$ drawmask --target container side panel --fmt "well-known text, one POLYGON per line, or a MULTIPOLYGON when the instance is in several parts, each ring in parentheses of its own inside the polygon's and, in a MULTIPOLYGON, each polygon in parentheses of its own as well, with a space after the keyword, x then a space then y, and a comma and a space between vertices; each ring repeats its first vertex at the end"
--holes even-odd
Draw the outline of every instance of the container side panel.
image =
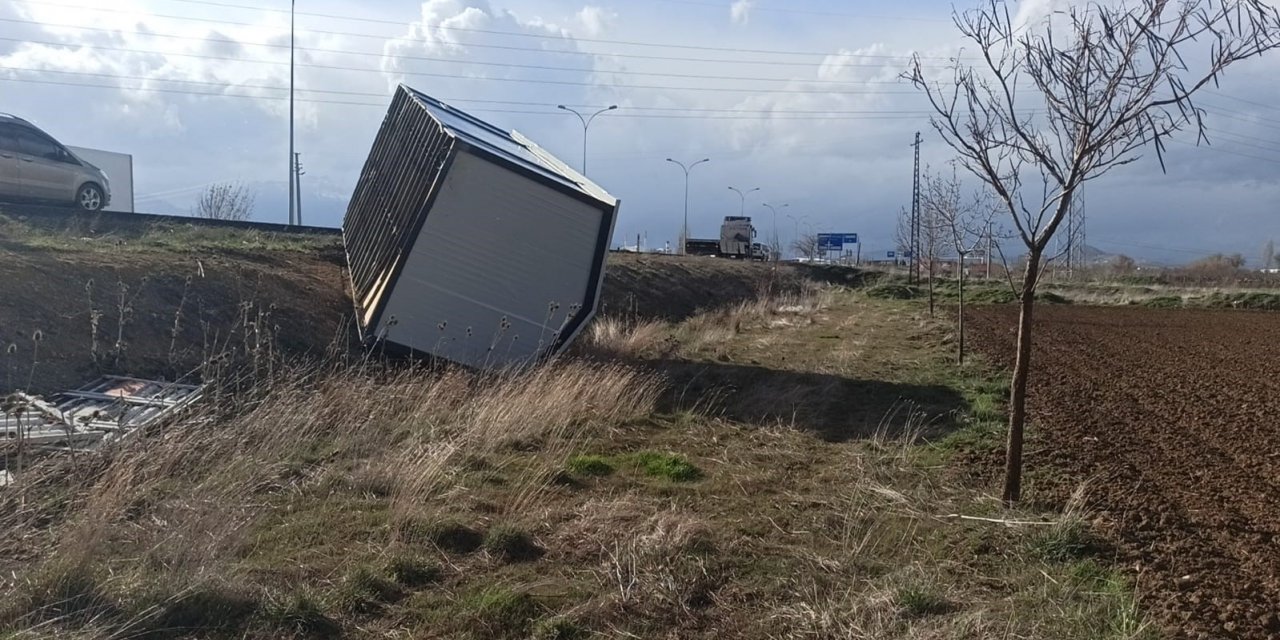
POLYGON ((427 213, 426 206, 432 192, 440 183, 453 140, 430 114, 402 90, 394 98, 364 166, 343 222, 344 243, 346 247, 355 302, 364 334, 382 309, 386 287, 407 257, 409 248, 427 213))
POLYGON ((610 222, 602 209, 468 152, 458 153, 394 290, 388 294, 386 311, 377 330, 390 341, 472 366, 495 367, 526 361, 557 346, 560 333, 593 297, 602 226, 610 222))

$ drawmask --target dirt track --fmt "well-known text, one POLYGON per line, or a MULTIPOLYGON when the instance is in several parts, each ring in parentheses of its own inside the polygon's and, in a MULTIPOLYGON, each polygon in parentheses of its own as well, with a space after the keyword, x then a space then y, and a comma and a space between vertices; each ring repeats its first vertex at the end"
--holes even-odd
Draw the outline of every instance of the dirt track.
MULTIPOLYGON (((1172 638, 1280 638, 1280 429, 1280 314, 1083 307, 1040 307, 1033 360, 1031 415, 1041 434, 1028 465, 1050 465, 1080 478, 1093 476, 1089 500, 1118 546, 1124 566, 1134 569, 1144 608, 1165 626, 1172 638)), ((1004 365, 1012 363, 1016 308, 988 307, 975 312, 972 326, 975 346, 1004 365)))

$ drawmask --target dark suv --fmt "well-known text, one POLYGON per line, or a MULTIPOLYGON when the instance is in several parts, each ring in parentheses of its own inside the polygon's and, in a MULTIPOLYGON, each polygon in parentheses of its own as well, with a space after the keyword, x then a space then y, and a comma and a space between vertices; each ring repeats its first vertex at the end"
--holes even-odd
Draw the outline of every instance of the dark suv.
POLYGON ((77 156, 56 140, 25 119, 6 114, 0 114, 0 199, 50 202, 72 205, 85 210, 99 211, 110 203, 109 179, 103 171, 77 156))

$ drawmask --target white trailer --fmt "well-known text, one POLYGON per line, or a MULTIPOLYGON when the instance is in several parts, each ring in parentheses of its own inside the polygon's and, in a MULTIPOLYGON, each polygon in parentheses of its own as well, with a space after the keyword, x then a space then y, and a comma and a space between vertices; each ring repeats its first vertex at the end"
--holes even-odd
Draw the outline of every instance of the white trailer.
POLYGON ((134 213, 133 159, 130 154, 121 153, 89 148, 69 146, 67 148, 80 158, 102 170, 106 175, 110 184, 111 198, 109 205, 103 210, 134 213))

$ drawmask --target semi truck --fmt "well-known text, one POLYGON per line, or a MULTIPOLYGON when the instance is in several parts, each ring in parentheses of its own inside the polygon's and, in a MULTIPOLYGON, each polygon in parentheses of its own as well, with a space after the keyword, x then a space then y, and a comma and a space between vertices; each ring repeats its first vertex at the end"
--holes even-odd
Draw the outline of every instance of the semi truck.
POLYGON ((754 241, 757 234, 749 216, 726 216, 722 224, 719 239, 685 239, 685 255, 701 255, 735 259, 768 260, 770 256, 770 250, 762 244, 754 241))

